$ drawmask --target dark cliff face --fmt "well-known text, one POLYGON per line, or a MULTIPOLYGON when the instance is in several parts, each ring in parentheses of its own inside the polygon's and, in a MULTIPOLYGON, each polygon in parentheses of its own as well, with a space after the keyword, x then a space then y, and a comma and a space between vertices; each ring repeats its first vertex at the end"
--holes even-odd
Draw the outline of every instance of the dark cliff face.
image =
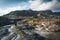
POLYGON ((5 17, 0 17, 0 26, 2 26, 10 24, 10 19, 9 19, 5 17))

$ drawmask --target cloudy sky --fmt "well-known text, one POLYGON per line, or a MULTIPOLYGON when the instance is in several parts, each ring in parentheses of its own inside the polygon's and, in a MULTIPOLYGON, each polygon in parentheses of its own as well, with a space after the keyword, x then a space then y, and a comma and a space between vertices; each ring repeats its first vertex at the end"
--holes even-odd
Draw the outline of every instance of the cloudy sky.
POLYGON ((39 11, 42 10, 49 10, 58 11, 56 12, 60 11, 60 0, 0 0, 0 16, 8 13, 12 11, 19 10, 26 10, 30 9, 39 11))

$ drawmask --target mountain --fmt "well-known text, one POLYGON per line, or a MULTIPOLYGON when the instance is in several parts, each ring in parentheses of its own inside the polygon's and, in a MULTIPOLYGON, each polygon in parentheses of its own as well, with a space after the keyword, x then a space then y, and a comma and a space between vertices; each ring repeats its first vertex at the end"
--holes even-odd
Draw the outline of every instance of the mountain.
POLYGON ((20 11, 13 11, 9 13, 6 15, 3 16, 8 17, 10 18, 13 17, 17 18, 15 17, 23 16, 21 17, 30 16, 34 16, 38 13, 36 11, 28 10, 24 10, 20 11))
POLYGON ((34 16, 38 16, 36 15, 41 14, 47 16, 52 15, 54 13, 50 10, 43 11, 39 11, 27 10, 21 10, 23 11, 16 10, 18 11, 13 11, 9 13, 6 15, 3 16, 6 17, 10 18, 14 18, 18 17, 16 18, 21 17, 25 17, 34 16))
POLYGON ((53 12, 50 10, 43 11, 39 11, 27 10, 23 10, 19 11, 21 10, 15 10, 17 11, 13 11, 1 17, 0 18, 0 25, 10 24, 12 20, 13 22, 14 20, 14 19, 27 18, 28 17, 29 18, 33 16, 33 17, 38 18, 45 18, 43 17, 48 18, 56 18, 60 19, 60 12, 53 12), (6 22, 7 22, 7 23, 6 24, 6 22))

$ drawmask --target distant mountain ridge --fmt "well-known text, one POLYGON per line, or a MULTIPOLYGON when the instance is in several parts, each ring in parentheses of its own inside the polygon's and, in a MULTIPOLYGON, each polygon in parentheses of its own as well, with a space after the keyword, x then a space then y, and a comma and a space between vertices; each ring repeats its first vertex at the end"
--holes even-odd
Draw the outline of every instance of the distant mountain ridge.
POLYGON ((41 14, 46 16, 55 15, 55 16, 58 15, 56 16, 60 15, 60 12, 52 12, 51 10, 39 11, 27 10, 20 10, 22 11, 18 10, 17 11, 13 11, 3 16, 6 17, 10 18, 15 17, 15 18, 20 16, 23 17, 36 16, 37 14, 41 14))

